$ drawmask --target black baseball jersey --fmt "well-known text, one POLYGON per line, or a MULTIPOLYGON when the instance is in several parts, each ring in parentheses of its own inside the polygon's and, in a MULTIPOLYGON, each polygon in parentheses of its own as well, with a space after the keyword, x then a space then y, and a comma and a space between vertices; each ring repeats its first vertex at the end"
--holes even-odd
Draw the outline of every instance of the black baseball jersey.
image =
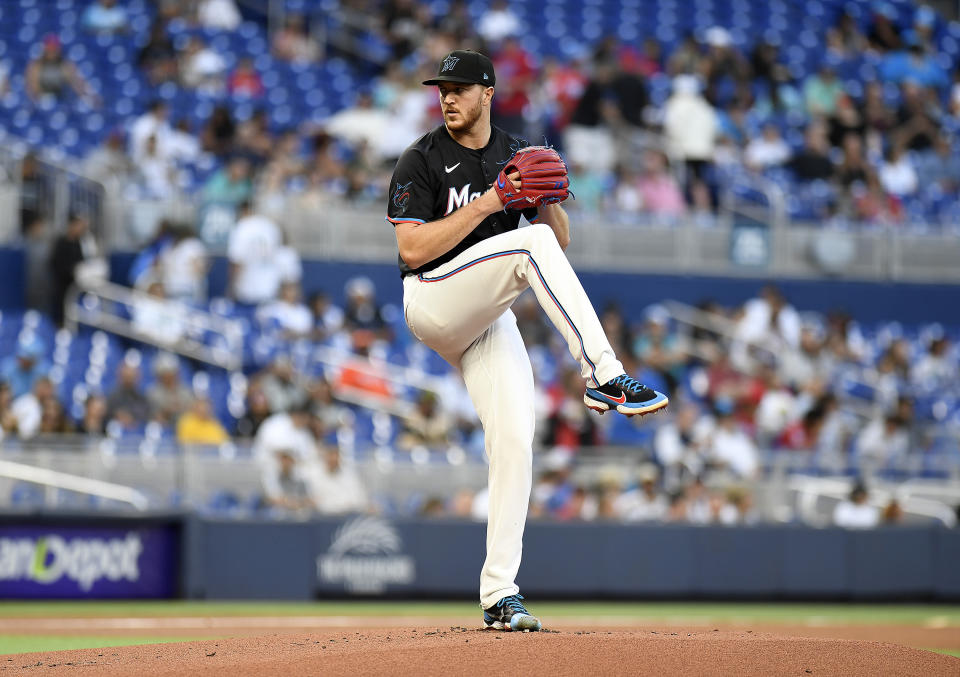
MULTIPOLYGON (((465 148, 452 138, 443 124, 410 145, 399 158, 391 181, 387 220, 395 225, 404 222, 427 223, 441 219, 479 196, 491 186, 506 163, 519 148, 528 144, 493 126, 489 143, 482 149, 465 148)), ((531 224, 537 220, 537 208, 530 208, 522 212, 514 210, 500 211, 487 217, 450 251, 416 269, 411 269, 398 255, 398 264, 403 276, 429 271, 450 260, 473 245, 495 235, 517 229, 522 214, 531 224)))

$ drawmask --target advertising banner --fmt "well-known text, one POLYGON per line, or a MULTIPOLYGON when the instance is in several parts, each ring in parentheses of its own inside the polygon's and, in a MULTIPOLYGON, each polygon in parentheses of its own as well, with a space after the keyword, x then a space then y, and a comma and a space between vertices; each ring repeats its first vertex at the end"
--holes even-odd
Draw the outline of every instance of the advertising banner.
POLYGON ((43 598, 172 598, 177 592, 179 565, 179 549, 178 530, 170 525, 99 526, 95 527, 64 525, 0 525, 0 598, 38 599, 43 598))

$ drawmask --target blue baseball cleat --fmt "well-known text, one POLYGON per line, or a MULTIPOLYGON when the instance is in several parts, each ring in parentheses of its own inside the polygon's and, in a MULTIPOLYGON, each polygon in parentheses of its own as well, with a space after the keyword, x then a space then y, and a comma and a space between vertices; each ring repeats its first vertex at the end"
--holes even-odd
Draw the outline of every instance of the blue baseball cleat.
POLYGON ((509 631, 539 631, 542 627, 540 620, 528 612, 521 601, 523 597, 518 594, 505 597, 498 601, 496 605, 484 610, 483 618, 484 628, 509 631))
POLYGON ((586 388, 584 396, 584 402, 587 407, 603 414, 608 410, 613 409, 627 416, 644 415, 664 409, 669 403, 667 396, 651 389, 625 374, 623 374, 596 388, 586 388))

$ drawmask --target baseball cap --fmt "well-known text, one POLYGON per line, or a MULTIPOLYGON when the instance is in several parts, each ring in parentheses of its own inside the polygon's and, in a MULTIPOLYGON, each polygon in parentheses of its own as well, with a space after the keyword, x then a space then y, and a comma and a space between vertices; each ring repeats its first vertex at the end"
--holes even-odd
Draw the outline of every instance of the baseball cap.
POLYGON ((495 74, 492 62, 488 57, 478 52, 470 50, 455 50, 444 57, 439 66, 438 75, 434 78, 423 81, 422 85, 435 85, 441 82, 451 82, 467 84, 479 84, 491 87, 495 85, 495 74))

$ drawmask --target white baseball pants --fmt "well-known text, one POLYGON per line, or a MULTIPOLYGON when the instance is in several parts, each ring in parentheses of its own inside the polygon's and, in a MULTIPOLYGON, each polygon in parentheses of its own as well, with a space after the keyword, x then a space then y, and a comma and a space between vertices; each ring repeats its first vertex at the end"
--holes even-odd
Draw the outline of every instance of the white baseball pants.
POLYGON ((549 226, 542 223, 488 238, 431 272, 404 278, 404 311, 407 324, 414 335, 461 372, 485 432, 485 447, 489 462, 489 512, 487 532, 487 553, 480 579, 481 604, 487 609, 505 596, 519 592, 515 580, 521 560, 523 534, 532 482, 532 448, 535 421, 533 372, 510 306, 525 289, 531 286, 548 317, 565 338, 571 355, 581 363, 581 373, 590 385, 600 385, 624 372, 615 356, 590 301, 549 226))

